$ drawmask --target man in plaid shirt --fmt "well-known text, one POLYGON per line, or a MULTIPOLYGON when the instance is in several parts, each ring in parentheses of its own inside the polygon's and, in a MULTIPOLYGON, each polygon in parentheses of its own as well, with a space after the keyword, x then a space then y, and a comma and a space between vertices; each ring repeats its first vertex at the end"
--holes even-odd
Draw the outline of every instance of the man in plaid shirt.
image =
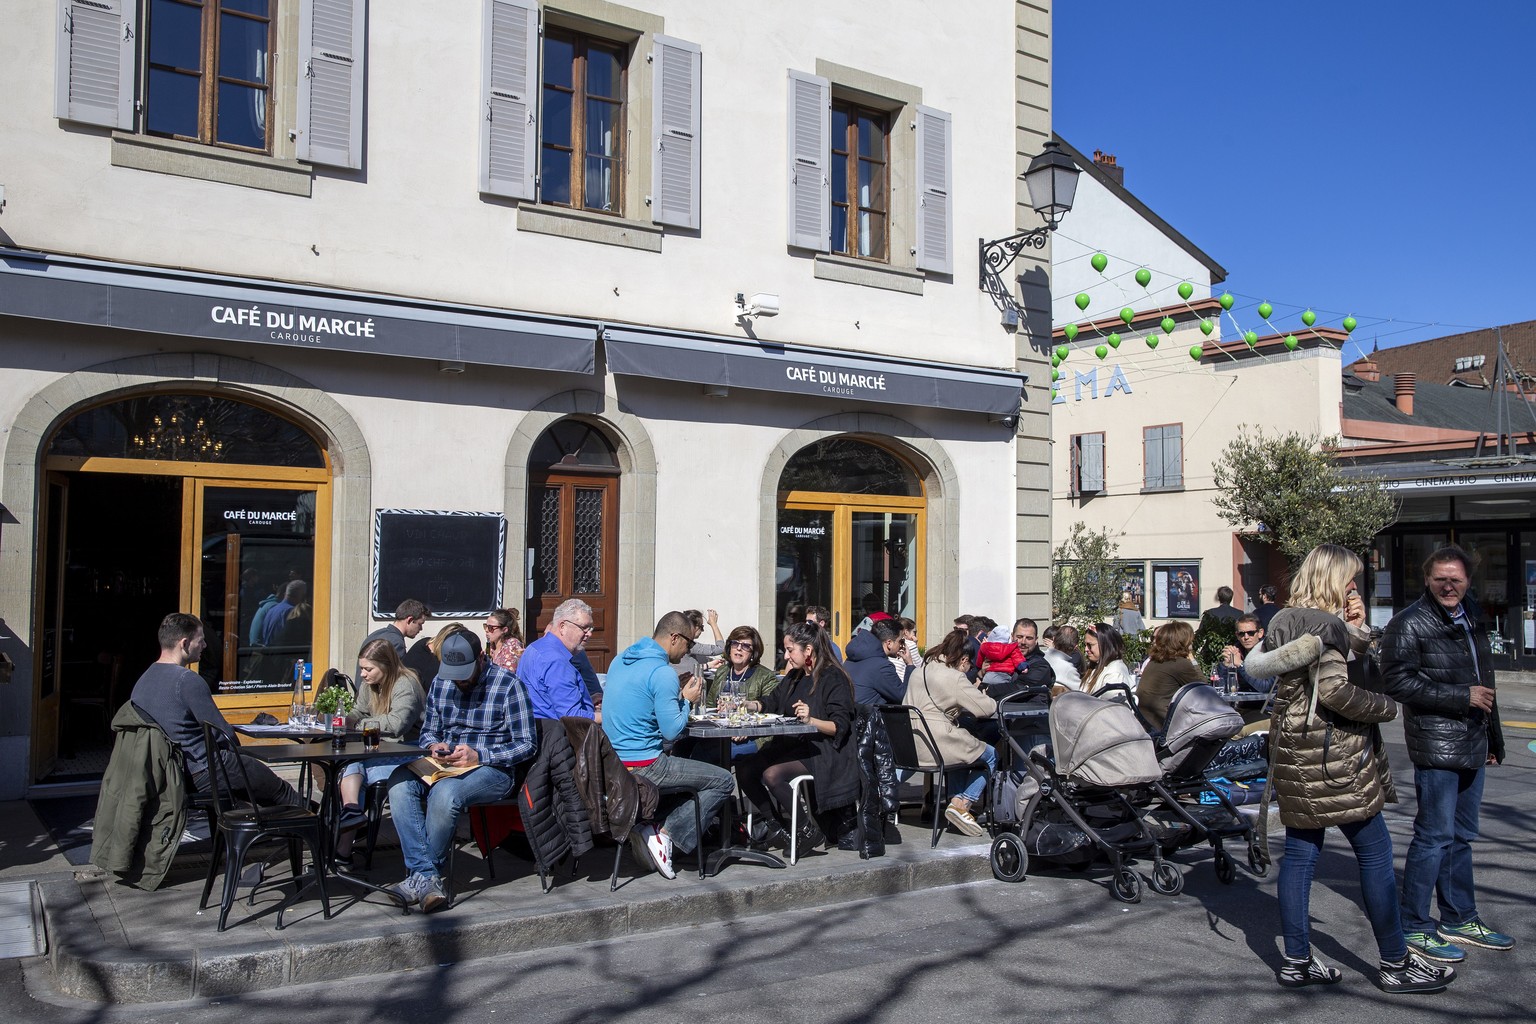
POLYGON ((461 812, 471 804, 505 799, 515 786, 514 766, 534 755, 537 743, 533 711, 523 686, 513 674, 486 659, 476 636, 467 632, 451 635, 440 647, 440 669, 431 686, 419 741, 432 757, 450 766, 473 769, 463 774, 442 778, 429 787, 408 765, 397 768, 389 780, 390 806, 409 876, 389 889, 408 906, 419 903, 424 913, 444 909, 451 902, 442 873, 461 812))

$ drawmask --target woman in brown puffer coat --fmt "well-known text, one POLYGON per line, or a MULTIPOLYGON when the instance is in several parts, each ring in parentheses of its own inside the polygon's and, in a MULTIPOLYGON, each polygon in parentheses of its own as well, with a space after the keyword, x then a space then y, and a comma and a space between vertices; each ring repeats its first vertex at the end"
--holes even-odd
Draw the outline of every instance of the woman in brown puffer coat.
MULTIPOLYGON (((1287 838, 1277 888, 1285 950, 1278 981, 1288 987, 1337 983, 1341 972, 1321 962, 1310 950, 1309 890, 1327 827, 1337 826, 1349 841, 1358 861, 1362 897, 1380 952, 1377 985, 1387 992, 1426 992, 1444 989, 1455 971, 1432 964, 1409 951, 1403 939, 1390 836, 1381 813, 1384 803, 1396 801, 1378 725, 1397 716, 1392 699, 1350 683, 1346 663, 1353 654, 1363 654, 1369 641, 1363 604, 1356 592, 1355 577, 1363 570, 1359 557, 1342 547, 1325 544, 1311 550, 1292 581, 1291 604, 1273 617, 1265 636, 1265 651, 1251 655, 1245 665, 1250 674, 1278 676, 1270 736, 1270 787, 1279 804, 1287 838)), ((1269 795, 1267 791, 1260 827, 1266 828, 1269 795)))

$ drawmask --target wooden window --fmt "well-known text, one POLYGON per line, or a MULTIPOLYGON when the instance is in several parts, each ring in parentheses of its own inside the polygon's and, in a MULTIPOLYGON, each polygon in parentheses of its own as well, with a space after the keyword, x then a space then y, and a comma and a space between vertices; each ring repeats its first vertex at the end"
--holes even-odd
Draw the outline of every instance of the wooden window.
POLYGON ((1182 424, 1171 424, 1144 428, 1144 490, 1159 490, 1182 489, 1182 424))
POLYGON ((149 0, 146 87, 146 130, 152 134, 265 153, 270 151, 272 110, 271 87, 275 0, 149 0))
POLYGON ((831 252, 878 260, 888 260, 889 173, 889 114, 844 101, 833 100, 831 107, 831 158, 829 162, 831 185, 831 252))
POLYGON ((1073 435, 1070 440, 1071 460, 1071 494, 1079 496, 1104 492, 1104 433, 1096 433, 1073 435))
POLYGON ((627 81, 626 48, 620 44, 560 29, 548 28, 543 43, 542 82, 542 135, 540 143, 539 189, 542 202, 615 214, 623 214, 622 189, 627 81))

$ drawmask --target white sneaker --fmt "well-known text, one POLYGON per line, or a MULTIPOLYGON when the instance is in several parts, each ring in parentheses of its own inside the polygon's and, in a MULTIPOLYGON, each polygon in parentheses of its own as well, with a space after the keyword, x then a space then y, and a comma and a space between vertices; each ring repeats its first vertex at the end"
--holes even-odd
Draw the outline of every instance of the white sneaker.
POLYGON ((676 875, 671 856, 671 841, 669 837, 661 833, 653 826, 647 825, 644 832, 647 851, 658 872, 668 879, 674 879, 676 875))

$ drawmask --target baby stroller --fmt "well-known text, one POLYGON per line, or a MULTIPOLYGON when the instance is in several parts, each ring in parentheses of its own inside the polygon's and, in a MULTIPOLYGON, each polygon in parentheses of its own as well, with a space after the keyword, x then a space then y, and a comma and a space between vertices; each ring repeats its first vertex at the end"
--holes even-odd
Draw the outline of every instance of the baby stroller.
POLYGON ((1269 861, 1256 839, 1252 823, 1238 809, 1225 791, 1211 784, 1206 775, 1207 765, 1243 727, 1242 717, 1209 684, 1191 683, 1178 690, 1169 703, 1165 731, 1154 739, 1163 778, 1149 787, 1160 805, 1149 814, 1162 825, 1187 825, 1184 841, 1164 845, 1165 853, 1206 840, 1212 847, 1216 877, 1225 885, 1235 880, 1234 861, 1224 847, 1225 841, 1240 838, 1246 845, 1249 868, 1260 878, 1267 874, 1269 861))
POLYGON ((1189 827, 1178 821, 1165 824, 1147 819, 1126 794, 1163 779, 1151 738, 1128 707, 1081 693, 1066 693, 1054 699, 1047 714, 1051 753, 1038 743, 1028 750, 1006 699, 999 703, 998 769, 992 784, 993 801, 988 819, 992 831, 991 864, 995 878, 1015 882, 1025 877, 1032 856, 1081 871, 1102 854, 1112 866, 1111 894, 1120 901, 1133 904, 1142 898, 1142 878, 1128 865, 1135 856, 1150 854, 1154 861, 1153 890, 1172 894, 1182 889, 1182 873, 1161 858, 1164 845, 1182 843, 1189 827))

